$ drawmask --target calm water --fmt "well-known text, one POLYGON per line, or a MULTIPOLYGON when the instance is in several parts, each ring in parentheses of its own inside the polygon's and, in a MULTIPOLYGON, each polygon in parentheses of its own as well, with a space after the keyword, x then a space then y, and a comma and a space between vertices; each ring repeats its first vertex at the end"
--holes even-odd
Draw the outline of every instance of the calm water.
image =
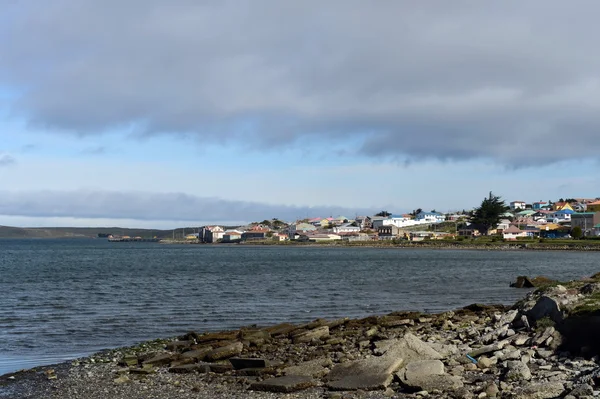
POLYGON ((359 317, 371 314, 382 314, 397 310, 444 311, 476 302, 491 303, 512 303, 525 293, 507 286, 518 275, 544 275, 562 279, 580 278, 599 271, 597 253, 558 252, 512 252, 347 248, 210 246, 171 246, 149 243, 109 243, 103 240, 0 240, 0 375, 15 370, 77 357, 107 348, 133 344, 145 340, 182 334, 190 330, 202 331, 233 328, 253 324, 264 325, 287 321, 300 322, 318 318, 359 317))

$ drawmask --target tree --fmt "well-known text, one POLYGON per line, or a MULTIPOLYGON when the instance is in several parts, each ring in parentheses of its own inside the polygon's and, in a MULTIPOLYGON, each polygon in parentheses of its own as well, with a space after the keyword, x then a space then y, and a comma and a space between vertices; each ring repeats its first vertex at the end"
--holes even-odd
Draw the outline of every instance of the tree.
POLYGON ((483 235, 487 235, 488 230, 497 226, 501 218, 502 214, 506 212, 509 208, 501 198, 500 196, 495 196, 491 191, 488 197, 484 199, 479 207, 475 209, 471 221, 483 235))
POLYGON ((384 210, 382 210, 382 211, 376 214, 375 215, 375 216, 382 217, 387 217, 391 215, 392 214, 384 210))
POLYGON ((572 238, 577 239, 579 239, 583 236, 583 232, 581 228, 582 227, 576 226, 571 230, 571 234, 572 238))

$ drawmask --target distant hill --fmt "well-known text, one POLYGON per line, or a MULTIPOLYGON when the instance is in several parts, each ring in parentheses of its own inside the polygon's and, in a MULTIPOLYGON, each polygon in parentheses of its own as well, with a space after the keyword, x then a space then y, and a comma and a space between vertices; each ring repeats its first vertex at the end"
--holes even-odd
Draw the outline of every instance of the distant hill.
MULTIPOLYGON (((96 238, 99 234, 105 236, 109 234, 118 235, 126 235, 134 237, 152 238, 150 237, 167 238, 172 237, 173 230, 132 229, 119 227, 105 228, 82 228, 60 227, 36 228, 24 228, 5 226, 0 226, 0 238, 96 238)), ((182 229, 178 229, 176 235, 181 236, 182 229)), ((190 228, 187 232, 191 232, 190 228)))

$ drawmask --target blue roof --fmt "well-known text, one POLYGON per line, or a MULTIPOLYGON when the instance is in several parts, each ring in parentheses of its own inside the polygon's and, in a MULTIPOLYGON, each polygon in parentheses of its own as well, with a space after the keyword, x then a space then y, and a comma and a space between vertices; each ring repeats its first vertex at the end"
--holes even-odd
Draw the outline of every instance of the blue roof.
POLYGON ((555 214, 572 214, 576 213, 572 210, 568 209, 565 209, 555 212, 555 214))
POLYGON ((428 216, 427 215, 431 216, 433 215, 438 216, 442 216, 442 214, 438 212, 421 212, 417 215, 424 215, 428 216))

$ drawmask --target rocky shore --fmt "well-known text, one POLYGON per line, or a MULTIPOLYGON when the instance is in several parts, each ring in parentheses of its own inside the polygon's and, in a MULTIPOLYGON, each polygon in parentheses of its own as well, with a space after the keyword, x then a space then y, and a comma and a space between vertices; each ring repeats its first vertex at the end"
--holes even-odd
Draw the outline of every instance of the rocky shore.
POLYGON ((302 325, 282 324, 263 328, 251 326, 237 330, 212 333, 190 332, 174 339, 147 342, 137 346, 106 351, 90 357, 59 365, 37 368, 0 377, 0 398, 256 398, 324 398, 329 399, 374 398, 587 398, 598 396, 600 380, 600 274, 589 279, 545 286, 527 294, 525 298, 513 306, 476 305, 435 315, 410 312, 400 312, 360 319, 318 320, 302 325))

